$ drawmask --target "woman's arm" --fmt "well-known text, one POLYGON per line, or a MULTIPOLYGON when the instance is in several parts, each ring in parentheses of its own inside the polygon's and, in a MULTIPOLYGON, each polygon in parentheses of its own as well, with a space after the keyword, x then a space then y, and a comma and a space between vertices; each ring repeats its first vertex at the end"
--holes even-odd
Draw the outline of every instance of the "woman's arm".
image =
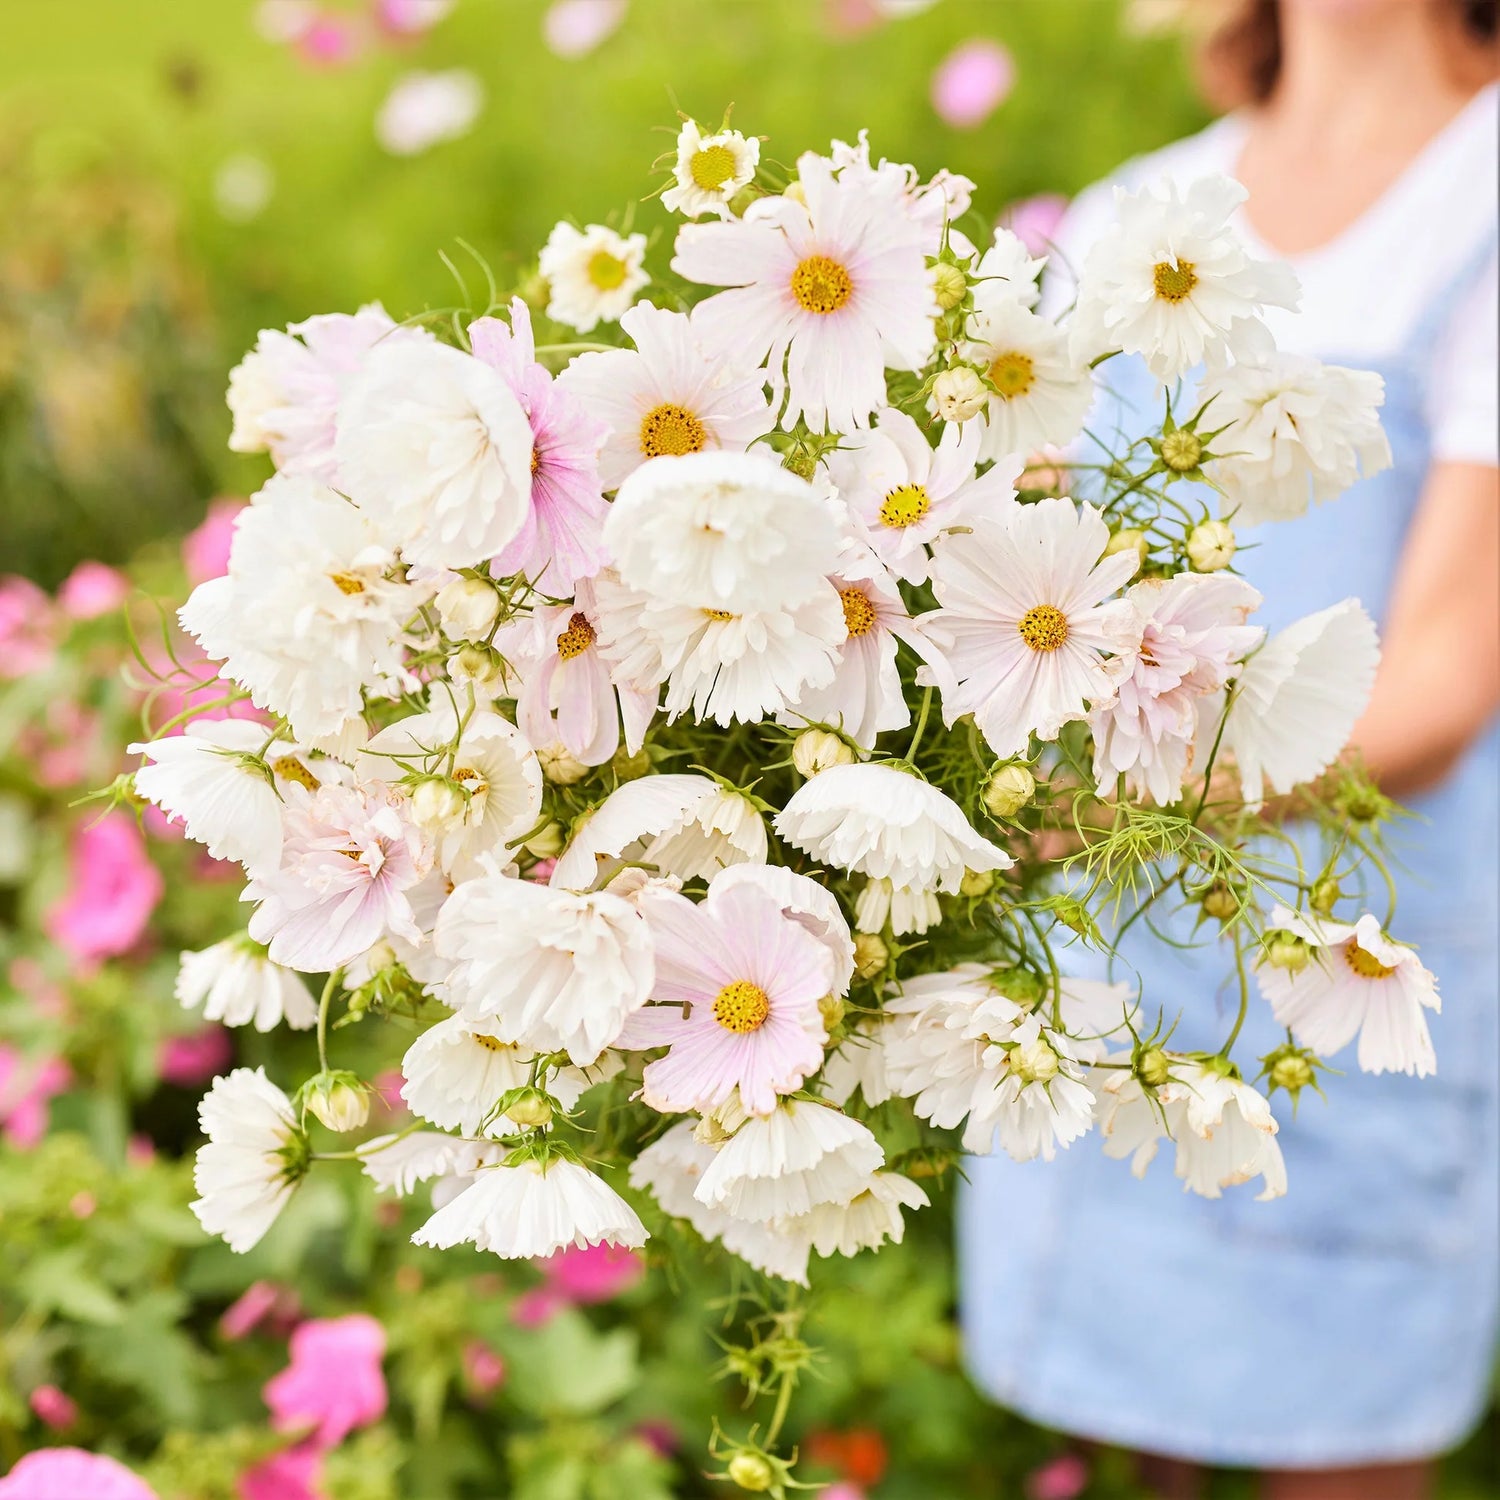
POLYGON ((1432 468, 1400 561, 1385 632, 1382 660, 1370 703, 1354 734, 1354 743, 1388 795, 1404 796, 1440 781, 1500 707, 1500 470, 1483 464, 1439 463, 1432 468))

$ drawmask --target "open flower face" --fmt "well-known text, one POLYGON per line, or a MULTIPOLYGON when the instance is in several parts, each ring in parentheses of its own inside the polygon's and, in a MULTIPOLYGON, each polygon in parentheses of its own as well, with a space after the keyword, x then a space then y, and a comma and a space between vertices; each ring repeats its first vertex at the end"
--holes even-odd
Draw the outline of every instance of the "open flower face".
POLYGON ((650 279, 644 268, 646 237, 641 234, 622 236, 602 225, 589 225, 582 231, 563 221, 555 226, 540 256, 540 270, 551 288, 547 316, 582 333, 589 333, 601 322, 617 322, 650 279))

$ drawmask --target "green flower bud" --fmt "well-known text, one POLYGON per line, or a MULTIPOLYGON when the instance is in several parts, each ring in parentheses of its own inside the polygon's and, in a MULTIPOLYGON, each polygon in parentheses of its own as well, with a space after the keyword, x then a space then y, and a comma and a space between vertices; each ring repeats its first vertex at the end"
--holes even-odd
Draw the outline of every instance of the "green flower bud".
POLYGON ((963 896, 974 898, 985 896, 993 889, 995 882, 994 872, 966 870, 960 881, 960 892, 963 896))
POLYGON ((1236 542, 1232 529, 1223 521, 1211 520, 1195 526, 1189 535, 1186 549, 1191 566, 1199 573, 1208 573, 1223 569, 1231 563, 1236 553, 1236 542))
POLYGON ((420 827, 430 832, 439 833, 456 827, 463 822, 468 806, 467 800, 458 786, 450 780, 440 777, 429 777, 418 781, 412 789, 410 806, 413 820, 420 827))
POLYGON ((854 938, 855 972, 859 978, 868 980, 883 972, 889 964, 891 954, 886 944, 878 934, 868 933, 857 933, 854 938))
POLYGON ((818 1008, 826 1030, 831 1032, 842 1020, 846 1010, 845 1002, 839 997, 831 993, 819 999, 818 1008))
POLYGON ((985 807, 996 818, 1012 817, 1030 803, 1036 791, 1035 779, 1029 767, 1020 762, 1013 762, 997 768, 985 788, 982 799, 985 807))
POLYGON ((1152 1047, 1141 1052, 1135 1063, 1135 1073, 1140 1082, 1150 1088, 1160 1088, 1169 1081, 1171 1063, 1168 1055, 1162 1048, 1152 1047))
POLYGON ((760 1454, 747 1450, 735 1454, 727 1464, 728 1478, 742 1490, 753 1492, 763 1492, 770 1489, 775 1479, 774 1470, 768 1460, 760 1454))
POLYGON ((590 775, 591 768, 579 761, 566 746, 559 742, 537 748, 537 756, 545 779, 557 785, 573 785, 590 775))
POLYGON ((1295 934, 1284 930, 1277 930, 1267 935, 1265 950, 1267 962, 1290 973, 1296 973, 1305 968, 1310 960, 1310 954, 1307 944, 1295 934))
POLYGON ((1287 1090, 1294 1095, 1303 1088, 1311 1085, 1315 1080, 1315 1070, 1304 1054, 1294 1049, 1287 1049, 1270 1061, 1268 1075, 1271 1086, 1287 1090))
POLYGON ((505 1116, 520 1128, 541 1128, 551 1123, 553 1116, 552 1107, 547 1097, 540 1090, 528 1089, 517 1096, 505 1110, 505 1116))
POLYGON ((650 755, 643 747, 632 755, 622 747, 615 754, 609 764, 619 782, 623 783, 641 778, 651 772, 652 764, 650 755))
POLYGON ((1138 560, 1136 567, 1137 573, 1146 562, 1149 552, 1149 542, 1145 532, 1134 528, 1122 528, 1111 535, 1104 552, 1105 557, 1135 551, 1138 560))
POLYGON ((967 292, 967 279, 961 268, 949 263, 940 263, 933 268, 933 288, 938 306, 945 312, 957 307, 964 299, 967 292))
POLYGON ((793 745, 792 758, 797 771, 806 778, 810 779, 823 771, 835 766, 851 764, 856 760, 855 752, 841 736, 816 728, 808 728, 798 735, 793 745))
POLYGON ((471 682, 484 687, 496 687, 503 684, 505 673, 503 660, 493 648, 471 642, 462 648, 450 659, 450 674, 458 681, 471 682))
POLYGON ((1177 473, 1187 473, 1197 468, 1203 455, 1203 444, 1194 432, 1180 428, 1163 435, 1160 448, 1161 458, 1167 468, 1177 473))
POLYGON ((1324 877, 1315 882, 1309 897, 1309 904, 1313 911, 1323 916, 1330 915, 1343 895, 1338 881, 1331 877, 1324 877))
POLYGON ((348 1132, 360 1127, 367 1121, 369 1110, 368 1092, 356 1076, 349 1072, 322 1073, 310 1083, 304 1095, 306 1109, 327 1128, 337 1132, 348 1132))
POLYGON ((1240 909, 1239 899, 1229 887, 1222 883, 1216 883, 1206 894, 1202 901, 1202 908, 1207 915, 1223 921, 1229 921, 1237 915, 1240 909))

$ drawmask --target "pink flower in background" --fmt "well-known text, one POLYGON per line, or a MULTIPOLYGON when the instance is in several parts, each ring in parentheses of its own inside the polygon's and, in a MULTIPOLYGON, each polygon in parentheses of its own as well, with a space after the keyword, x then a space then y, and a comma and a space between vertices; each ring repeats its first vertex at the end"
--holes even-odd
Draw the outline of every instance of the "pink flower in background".
POLYGON ((576 59, 595 49, 611 36, 624 19, 629 0, 554 0, 543 19, 543 37, 550 50, 561 59, 576 59))
POLYGON ((117 610, 129 595, 130 585, 125 576, 116 569, 95 561, 85 561, 78 564, 59 588, 58 601, 65 613, 74 620, 90 620, 117 610))
POLYGON ((34 1415, 45 1425, 55 1430, 60 1430, 70 1426, 77 1420, 79 1413, 78 1405, 57 1386, 48 1384, 39 1386, 32 1391, 28 1403, 34 1415))
POLYGON ((506 1373, 504 1362, 498 1354, 486 1344, 478 1340, 472 1340, 464 1347, 463 1364, 466 1382, 472 1395, 476 1397, 487 1396, 503 1384, 506 1373))
POLYGON ((75 1448, 66 1447, 39 1450, 23 1456, 0 1482, 0 1500, 85 1500, 158 1500, 156 1494, 140 1478, 114 1459, 75 1448))
POLYGON ((933 108, 945 123, 957 129, 973 129, 983 123, 1008 95, 1014 82, 1014 64, 1008 51, 997 42, 986 39, 975 39, 962 44, 946 57, 934 74, 930 91, 933 108))
POLYGON ((1041 256, 1048 252, 1059 225, 1067 209, 1069 200, 1064 195, 1053 193, 1042 193, 1014 203, 1001 214, 999 223, 1017 236, 1032 256, 1041 256))
POLYGON ((149 1167, 157 1158, 155 1144, 149 1135, 137 1131, 129 1137, 126 1148, 126 1162, 133 1167, 149 1167))
POLYGON ((1085 1461, 1076 1454, 1063 1454, 1038 1467, 1025 1478, 1024 1492, 1027 1500, 1073 1500, 1084 1493, 1089 1481, 1089 1469, 1085 1461))
POLYGON ((819 1492, 823 1500, 867 1500, 866 1491, 856 1484, 846 1481, 837 1481, 822 1488, 819 1492))
POLYGON ((303 1442, 276 1454, 258 1464, 241 1476, 239 1486, 240 1500, 324 1500, 319 1486, 324 1453, 312 1442, 303 1442))
POLYGON ((0 576, 0 678, 20 678, 42 669, 51 661, 59 632, 60 623, 53 601, 47 593, 29 580, 15 575, 0 576))
POLYGON ((36 1146, 46 1133, 49 1116, 48 1104, 51 1098, 65 1090, 71 1082, 71 1071, 62 1059, 50 1056, 29 1061, 16 1048, 0 1042, 0 1134, 17 1149, 30 1149, 36 1146))
POLYGON ((644 1273, 644 1261, 630 1249, 604 1244, 582 1248, 569 1248, 534 1263, 545 1277, 545 1284, 521 1294, 512 1308, 512 1319, 519 1327, 532 1328, 543 1325, 565 1306, 601 1303, 618 1296, 638 1282, 644 1273))
POLYGON ((663 1458, 671 1458, 679 1449, 681 1445, 679 1434, 670 1422, 662 1417, 639 1422, 633 1429, 633 1434, 663 1458))
POLYGON ((158 1051, 157 1068, 161 1081, 183 1087, 196 1087, 216 1076, 227 1067, 234 1053, 227 1030, 219 1026, 210 1026, 193 1033, 164 1039, 158 1051))
POLYGON ((10 984, 27 998, 38 1014, 51 1017, 63 1017, 67 1008, 67 996, 63 988, 50 978, 42 964, 33 958, 21 956, 13 960, 7 972, 10 984))
POLYGON ((374 0, 373 11, 376 25, 395 38, 417 37, 428 31, 446 17, 454 7, 456 0, 374 0))
POLYGON ((387 1407, 387 1390, 381 1364, 386 1345, 385 1329, 372 1317, 362 1313, 339 1318, 311 1320, 300 1325, 290 1337, 291 1364, 267 1383, 263 1393, 277 1430, 287 1431, 312 1426, 311 1441, 323 1450, 336 1445, 354 1429, 380 1419, 387 1407))
POLYGON ((79 785, 94 778, 89 775, 89 768, 101 748, 100 736, 101 716, 94 710, 64 697, 49 702, 39 720, 23 730, 18 743, 23 755, 30 760, 38 785, 53 789, 79 785))
POLYGON ((182 558, 189 583, 194 586, 227 573, 236 517, 245 507, 245 501, 231 498, 217 498, 211 502, 203 521, 183 539, 182 558))
POLYGON ((283 1293, 275 1283, 262 1280, 251 1284, 221 1316, 218 1325, 221 1336, 230 1341, 238 1341, 248 1336, 275 1306, 283 1293))
POLYGON ((70 889, 47 913, 43 921, 46 932, 82 966, 129 951, 140 940, 163 893, 164 879, 146 855, 143 837, 130 814, 118 810, 76 828, 70 853, 70 889))
POLYGON ((829 30, 836 35, 847 37, 855 36, 879 24, 884 18, 871 0, 824 0, 825 19, 829 30))
POLYGON ((315 66, 329 68, 346 65, 355 59, 360 49, 360 37, 351 19, 324 11, 318 14, 295 39, 296 50, 303 60, 315 66))

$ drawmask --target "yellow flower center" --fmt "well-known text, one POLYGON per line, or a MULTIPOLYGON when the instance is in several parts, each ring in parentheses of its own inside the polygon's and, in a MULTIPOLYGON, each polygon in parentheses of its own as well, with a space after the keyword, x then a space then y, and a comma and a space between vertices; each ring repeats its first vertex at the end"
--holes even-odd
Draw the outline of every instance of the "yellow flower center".
POLYGON ((663 456, 678 456, 701 451, 706 444, 706 431, 699 419, 684 407, 673 404, 661 404, 648 411, 641 421, 639 440, 641 452, 648 458, 663 456))
POLYGON ((1198 280, 1192 263, 1180 260, 1175 263, 1159 262, 1154 267, 1154 282, 1155 296, 1172 304, 1179 303, 1189 296, 1197 284, 1198 280))
POLYGON ((535 477, 540 467, 540 453, 537 447, 533 446, 530 457, 530 473, 535 477))
POLYGON ((355 575, 346 572, 336 571, 327 575, 341 593, 347 596, 354 596, 365 592, 365 583, 355 575))
POLYGON ((497 1053, 515 1049, 516 1044, 503 1042, 489 1035, 477 1033, 471 1033, 473 1041, 486 1050, 497 1053))
POLYGON ((738 618, 731 612, 706 607, 702 612, 710 619, 720 622, 727 622, 738 618))
POLYGON ((618 289, 624 283, 628 268, 622 259, 606 250, 600 249, 591 254, 586 266, 586 275, 594 287, 602 292, 618 289))
POLYGON ((715 1019, 727 1029, 740 1034, 747 1034, 758 1030, 768 1018, 770 1009, 769 998, 764 990, 750 981, 736 980, 722 988, 715 999, 713 1007, 715 1019))
POLYGON ((452 771, 452 780, 468 792, 472 804, 476 804, 488 790, 488 784, 481 771, 473 768, 461 766, 452 771))
POLYGON ((801 261, 792 273, 790 284, 793 295, 801 307, 812 313, 827 315, 838 311, 848 302, 853 293, 853 283, 846 268, 827 256, 813 255, 801 261))
POLYGON ((573 614, 566 629, 558 635, 556 641, 558 654, 562 661, 569 661, 590 648, 596 640, 596 632, 585 615, 579 612, 573 614))
POLYGON ((1007 351, 996 356, 991 362, 987 372, 990 380, 1002 398, 1008 400, 1026 395, 1035 383, 1035 370, 1033 358, 1019 351, 1007 351))
POLYGON ((1028 610, 1018 623, 1018 630, 1026 644, 1035 651, 1042 652, 1054 651, 1063 645, 1068 636, 1068 626, 1066 618, 1060 610, 1050 605, 1039 605, 1028 610))
POLYGON ((737 162, 733 151, 725 144, 713 144, 704 147, 694 153, 689 163, 689 173, 696 186, 710 192, 718 190, 735 175, 737 162))
POLYGON ((904 529, 922 519, 930 510, 930 499, 924 486, 917 484, 905 484, 887 493, 880 507, 879 517, 883 525, 896 529, 904 529))
POLYGON ((281 778, 298 784, 311 791, 317 789, 320 783, 317 777, 294 756, 284 756, 270 762, 272 771, 281 778))
POLYGON ((1395 973, 1395 967, 1384 964, 1373 955, 1359 946, 1357 942, 1351 940, 1344 948, 1344 956, 1350 970, 1361 978, 1370 979, 1384 979, 1395 973))
POLYGON ((876 612, 867 594, 857 587, 848 587, 840 591, 849 638, 864 636, 875 628, 877 621, 876 612))

